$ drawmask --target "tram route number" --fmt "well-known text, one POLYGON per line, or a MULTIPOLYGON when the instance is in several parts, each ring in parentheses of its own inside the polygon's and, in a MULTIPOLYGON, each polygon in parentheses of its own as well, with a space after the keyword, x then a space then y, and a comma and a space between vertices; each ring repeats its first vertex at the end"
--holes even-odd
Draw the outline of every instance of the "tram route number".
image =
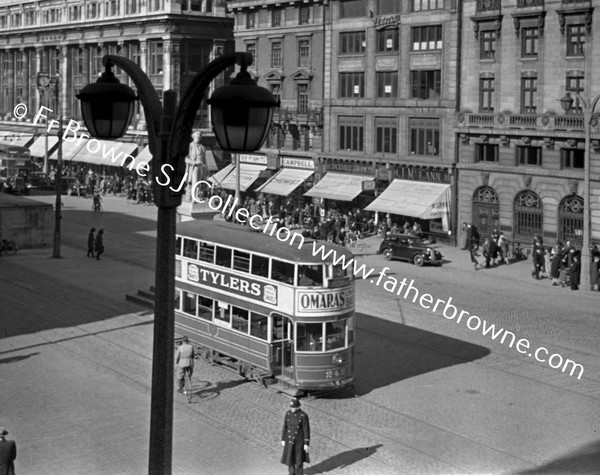
POLYGON ((346 368, 344 367, 345 368, 341 368, 333 370, 327 370, 325 373, 325 377, 328 379, 337 378, 342 377, 346 375, 346 368))

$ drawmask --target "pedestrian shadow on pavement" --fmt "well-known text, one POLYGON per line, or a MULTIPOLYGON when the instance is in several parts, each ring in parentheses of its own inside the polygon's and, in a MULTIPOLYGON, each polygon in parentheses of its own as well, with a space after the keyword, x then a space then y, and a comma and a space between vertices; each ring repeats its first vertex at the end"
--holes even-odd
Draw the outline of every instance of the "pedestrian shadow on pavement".
POLYGON ((575 473, 586 474, 595 474, 600 473, 600 441, 596 441, 583 446, 570 453, 535 468, 523 471, 517 472, 517 475, 542 475, 575 473))
POLYGON ((471 343, 362 313, 356 313, 355 329, 357 334, 355 346, 355 389, 358 396, 365 395, 378 388, 385 387, 403 380, 452 366, 468 363, 491 354, 488 348, 471 343))
POLYGON ((4 358, 0 358, 0 364, 8 364, 18 362, 24 360, 33 356, 39 355, 38 351, 37 353, 33 353, 26 355, 22 355, 4 358))
POLYGON ((340 453, 307 468, 303 471, 307 475, 312 475, 327 472, 336 469, 343 469, 363 459, 373 455, 383 444, 379 444, 368 447, 363 447, 350 450, 340 453))
POLYGON ((233 380, 221 382, 221 380, 214 385, 212 383, 207 381, 203 381, 204 385, 203 387, 198 387, 195 383, 192 392, 192 402, 195 400, 207 400, 216 398, 225 390, 250 382, 244 379, 240 379, 238 380, 233 380))

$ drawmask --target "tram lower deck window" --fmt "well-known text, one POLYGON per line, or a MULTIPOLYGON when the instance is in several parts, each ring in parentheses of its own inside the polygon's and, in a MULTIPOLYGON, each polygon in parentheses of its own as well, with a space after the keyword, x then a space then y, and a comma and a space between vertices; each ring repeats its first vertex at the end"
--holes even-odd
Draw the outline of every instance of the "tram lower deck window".
POLYGON ((345 346, 345 334, 346 322, 342 320, 343 321, 329 322, 326 323, 325 338, 326 346, 325 351, 337 349, 345 346))
POLYGON ((297 351, 323 351, 323 327, 322 323, 297 323, 297 351))
POLYGON ((182 294, 182 311, 186 313, 191 315, 196 316, 196 294, 191 293, 183 291, 182 294))
POLYGON ((202 296, 198 296, 197 311, 197 315, 201 318, 206 320, 211 321, 213 316, 213 299, 207 298, 202 296))
POLYGON ((250 323, 250 335, 264 340, 268 340, 268 317, 266 316, 251 312, 250 323))
POLYGON ((244 333, 248 333, 249 319, 249 314, 248 310, 232 306, 232 328, 239 331, 244 333))

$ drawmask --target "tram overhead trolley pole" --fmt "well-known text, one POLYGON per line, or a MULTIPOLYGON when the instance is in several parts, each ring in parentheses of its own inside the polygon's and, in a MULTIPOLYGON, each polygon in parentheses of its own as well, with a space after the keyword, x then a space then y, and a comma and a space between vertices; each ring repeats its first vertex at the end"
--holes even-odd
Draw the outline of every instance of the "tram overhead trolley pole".
POLYGON ((101 60, 106 70, 96 83, 87 85, 77 97, 81 102, 82 116, 91 136, 102 139, 121 138, 127 130, 132 118, 135 100, 139 98, 143 107, 147 123, 149 146, 153 159, 152 169, 155 204, 158 208, 156 245, 153 360, 148 474, 171 474, 172 468, 174 315, 176 209, 181 203, 184 191, 180 185, 185 173, 185 160, 195 117, 206 90, 214 78, 229 67, 239 64, 242 70, 231 83, 216 90, 210 100, 214 133, 222 149, 231 152, 248 152, 260 149, 266 137, 271 123, 273 108, 279 104, 269 91, 257 85, 245 69, 252 63, 252 55, 247 53, 232 53, 217 58, 193 78, 178 104, 175 91, 164 91, 163 106, 150 80, 137 64, 121 56, 107 55, 101 60), (119 67, 131 78, 137 89, 138 98, 131 88, 119 82, 112 71, 112 67, 119 67))

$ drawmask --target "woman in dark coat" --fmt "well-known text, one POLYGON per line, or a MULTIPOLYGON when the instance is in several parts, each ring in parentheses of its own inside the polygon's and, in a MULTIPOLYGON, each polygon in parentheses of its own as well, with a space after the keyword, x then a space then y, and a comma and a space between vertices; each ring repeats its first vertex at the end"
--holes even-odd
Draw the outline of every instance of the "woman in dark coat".
POLYGON ((560 272, 563 257, 559 247, 555 246, 552 253, 550 271, 550 277, 553 281, 552 285, 556 286, 559 284, 560 272))
POLYGON ((103 229, 100 229, 97 234, 95 242, 96 259, 100 261, 100 255, 104 252, 103 237, 103 229))
POLYGON ((300 409, 300 401, 296 398, 292 398, 290 404, 290 408, 286 413, 282 432, 281 441, 283 448, 281 463, 288 466, 289 474, 294 475, 303 475, 303 463, 310 463, 308 452, 308 448, 310 440, 310 427, 308 415, 300 409))
POLYGON ((581 267, 580 258, 580 254, 577 250, 573 255, 573 261, 569 270, 570 278, 571 290, 578 290, 578 286, 580 283, 581 267))

